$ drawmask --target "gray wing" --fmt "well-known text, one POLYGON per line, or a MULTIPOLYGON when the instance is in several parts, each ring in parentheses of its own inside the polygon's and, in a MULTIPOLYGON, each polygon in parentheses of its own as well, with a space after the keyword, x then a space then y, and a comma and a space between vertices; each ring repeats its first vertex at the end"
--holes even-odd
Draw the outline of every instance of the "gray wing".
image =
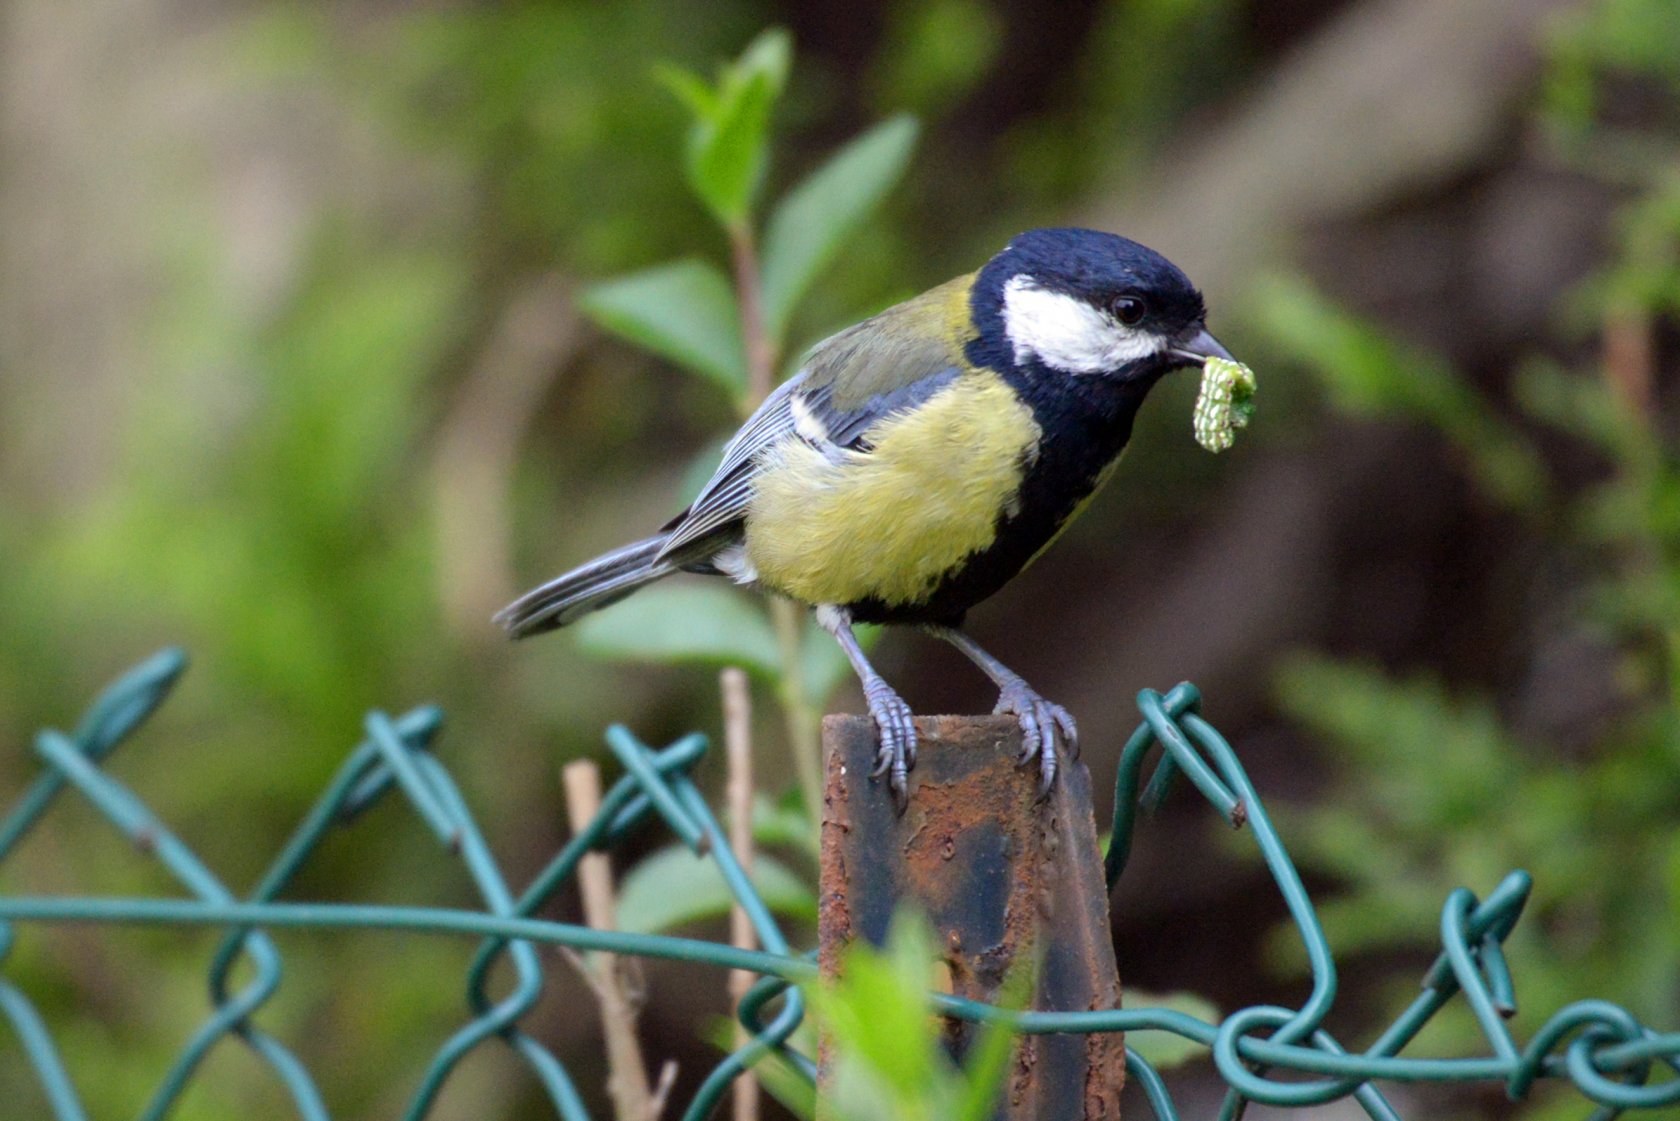
POLYGON ((682 554, 695 544, 731 529, 746 515, 763 452, 788 439, 799 439, 828 455, 843 450, 871 451, 866 435, 876 422, 926 399, 958 376, 959 368, 950 365, 847 411, 833 407, 831 385, 810 386, 802 375, 791 379, 775 391, 725 448, 721 464, 690 507, 662 528, 671 533, 656 559, 684 562, 682 554))
POLYGON ((661 528, 670 534, 659 554, 659 559, 669 558, 697 542, 731 526, 743 516, 750 497, 758 454, 794 434, 796 418, 790 401, 801 386, 805 375, 802 370, 772 392, 724 448, 721 463, 691 505, 661 528))
MULTIPOLYGON (((866 329, 876 321, 867 321, 817 345, 798 374, 776 388, 725 447, 720 465, 690 507, 662 528, 671 533, 657 559, 683 561, 681 554, 705 539, 733 528, 745 515, 763 452, 788 439, 801 439, 821 451, 868 451, 867 431, 879 420, 919 404, 958 376, 961 368, 950 347, 940 344, 894 345, 890 335, 882 342, 872 341, 866 329)), ((891 315, 899 309, 890 309, 876 319, 891 315)))

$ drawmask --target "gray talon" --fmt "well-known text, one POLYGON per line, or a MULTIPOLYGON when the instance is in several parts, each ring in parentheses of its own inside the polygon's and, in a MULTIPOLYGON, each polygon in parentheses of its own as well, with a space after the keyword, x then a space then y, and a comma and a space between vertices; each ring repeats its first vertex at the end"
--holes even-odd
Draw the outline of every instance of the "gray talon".
POLYGON ((1051 714, 1062 734, 1063 743, 1068 749, 1071 757, 1075 759, 1079 758, 1080 749, 1077 725, 1071 714, 1060 705, 1048 704, 1051 714))
POLYGON ((1054 784, 1056 778, 1058 766, 1057 756, 1054 748, 1047 744, 1040 754, 1040 777, 1037 794, 1038 799, 1042 800, 1048 795, 1054 784))
POLYGON ((878 733, 879 741, 875 767, 870 771, 873 779, 887 774, 889 787, 900 813, 904 812, 908 802, 908 773, 915 765, 917 744, 912 710, 882 679, 877 678, 865 684, 865 696, 878 733))
POLYGON ((1017 763, 1024 766, 1037 759, 1040 771, 1039 798, 1046 796, 1053 785, 1059 768, 1056 746, 1058 733, 1071 758, 1077 758, 1077 726, 1067 710, 1037 695, 1022 681, 1017 679, 1003 686, 994 714, 1015 714, 1022 732, 1022 750, 1017 763))

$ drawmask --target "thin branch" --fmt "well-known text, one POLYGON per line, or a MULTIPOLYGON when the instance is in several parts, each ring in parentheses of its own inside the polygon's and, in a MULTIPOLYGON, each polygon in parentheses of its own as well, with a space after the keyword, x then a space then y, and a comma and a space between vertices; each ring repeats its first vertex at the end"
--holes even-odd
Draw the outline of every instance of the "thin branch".
POLYGON ((663 1065, 653 1091, 650 1118, 656 1118, 663 1114, 674 1088, 679 1069, 676 1060, 667 1060, 663 1065))
POLYGON ((1655 410, 1655 398, 1653 382, 1654 356, 1651 317, 1643 310, 1611 312, 1605 319, 1601 341, 1603 366, 1608 381, 1633 416, 1648 425, 1655 410))
MULTIPOLYGON (((640 1002, 618 956, 599 951, 590 958, 596 996, 600 1007, 608 1062, 607 1088, 619 1121, 654 1121, 656 1100, 649 1083, 637 1030, 640 1002)), ((616 900, 609 858, 603 853, 593 852, 582 858, 578 873, 586 924, 597 930, 616 929, 616 900)), ((591 759, 567 763, 562 772, 568 810, 574 833, 582 832, 600 811, 601 785, 598 767, 591 759)))
MULTIPOLYGON (((781 673, 780 700, 796 770, 809 814, 820 814, 822 787, 818 699, 810 697, 804 673, 802 609, 790 601, 772 596, 769 606, 777 640, 781 673)), ((738 301, 747 363, 748 389, 744 412, 750 413, 767 397, 775 383, 775 369, 779 356, 779 342, 770 336, 764 320, 762 285, 756 246, 751 229, 744 226, 730 232, 738 301)))
MULTIPOLYGON (((727 761, 727 797, 729 816, 729 842, 740 865, 750 877, 753 870, 754 854, 752 815, 755 784, 751 735, 751 700, 747 676, 741 669, 731 667, 721 671, 720 680, 727 761)), ((732 1100, 734 1121, 757 1121, 759 1114, 759 1085, 750 1070, 735 1080, 732 1100)), ((756 935, 746 910, 738 902, 731 909, 731 945, 749 950, 758 948, 756 935)), ((751 971, 731 970, 727 979, 731 1010, 737 1008, 756 979, 751 971)), ((737 1046, 747 1043, 745 1028, 736 1023, 737 1046)))
POLYGON ((774 386, 778 346, 769 334, 764 321, 762 286, 755 242, 750 228, 744 226, 731 232, 731 242, 748 377, 747 412, 755 408, 767 397, 774 386))

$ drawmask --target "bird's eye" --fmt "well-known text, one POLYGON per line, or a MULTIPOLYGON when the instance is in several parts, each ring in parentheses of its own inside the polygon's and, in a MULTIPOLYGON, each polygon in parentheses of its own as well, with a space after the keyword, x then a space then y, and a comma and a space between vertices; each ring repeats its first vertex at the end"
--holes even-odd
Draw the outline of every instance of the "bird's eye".
POLYGON ((1110 310, 1116 320, 1126 327, 1135 327, 1143 320, 1146 310, 1144 299, 1134 295, 1120 295, 1113 298, 1110 304, 1110 310))

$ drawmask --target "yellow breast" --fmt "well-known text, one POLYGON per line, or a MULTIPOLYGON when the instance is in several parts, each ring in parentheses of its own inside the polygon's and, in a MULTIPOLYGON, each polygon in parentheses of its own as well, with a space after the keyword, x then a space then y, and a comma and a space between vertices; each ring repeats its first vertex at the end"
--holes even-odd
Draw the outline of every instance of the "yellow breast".
POLYGON ((746 520, 746 553, 764 586, 810 604, 842 604, 873 598, 891 606, 916 602, 965 559, 993 543, 999 515, 1014 502, 1025 465, 1035 453, 1040 432, 1030 410, 990 371, 967 371, 913 411, 885 418, 868 431, 869 453, 842 451, 832 457, 794 438, 765 453, 746 520))

